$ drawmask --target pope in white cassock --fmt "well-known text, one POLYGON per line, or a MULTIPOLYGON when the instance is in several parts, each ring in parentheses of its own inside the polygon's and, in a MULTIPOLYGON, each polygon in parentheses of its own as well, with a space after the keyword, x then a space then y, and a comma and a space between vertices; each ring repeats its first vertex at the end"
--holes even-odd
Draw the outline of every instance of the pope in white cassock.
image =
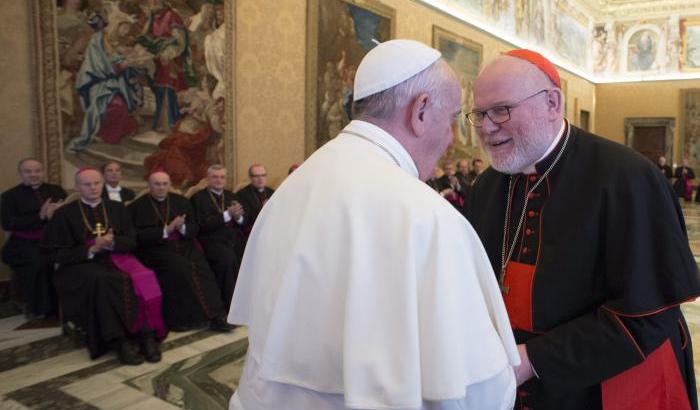
POLYGON ((515 399, 514 367, 520 361, 496 279, 484 249, 469 223, 446 201, 424 183, 453 137, 453 127, 462 110, 459 80, 437 51, 412 40, 393 40, 378 45, 366 55, 359 66, 354 81, 353 121, 334 139, 315 152, 299 169, 292 173, 264 207, 252 231, 242 263, 228 322, 248 326, 250 346, 239 388, 230 400, 230 409, 320 410, 340 409, 511 409, 515 399))

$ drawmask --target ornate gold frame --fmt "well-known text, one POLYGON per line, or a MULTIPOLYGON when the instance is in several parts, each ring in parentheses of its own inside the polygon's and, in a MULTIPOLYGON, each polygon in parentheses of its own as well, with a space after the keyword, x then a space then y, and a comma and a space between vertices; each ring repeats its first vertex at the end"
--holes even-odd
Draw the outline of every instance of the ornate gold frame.
MULTIPOLYGON (((32 27, 31 34, 33 71, 33 79, 34 133, 38 141, 35 155, 45 164, 47 181, 57 184, 67 184, 71 181, 61 181, 61 167, 63 146, 61 132, 61 119, 57 84, 58 66, 58 51, 56 39, 56 2, 52 0, 30 0, 29 4, 32 27)), ((230 50, 229 63, 226 68, 225 122, 224 143, 224 160, 230 174, 229 180, 232 185, 236 178, 236 169, 233 165, 236 159, 235 116, 235 83, 234 79, 235 57, 235 0, 224 0, 226 28, 226 49, 230 50)))

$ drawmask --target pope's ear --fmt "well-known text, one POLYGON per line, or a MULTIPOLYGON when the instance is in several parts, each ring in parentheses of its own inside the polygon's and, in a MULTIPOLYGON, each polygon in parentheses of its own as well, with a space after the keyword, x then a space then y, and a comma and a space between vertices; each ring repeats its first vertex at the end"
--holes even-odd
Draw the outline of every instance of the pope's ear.
POLYGON ((426 121, 427 123, 427 111, 429 99, 429 95, 425 93, 422 93, 414 99, 410 106, 410 121, 412 129, 415 135, 419 137, 423 136, 426 132, 427 128, 426 121))

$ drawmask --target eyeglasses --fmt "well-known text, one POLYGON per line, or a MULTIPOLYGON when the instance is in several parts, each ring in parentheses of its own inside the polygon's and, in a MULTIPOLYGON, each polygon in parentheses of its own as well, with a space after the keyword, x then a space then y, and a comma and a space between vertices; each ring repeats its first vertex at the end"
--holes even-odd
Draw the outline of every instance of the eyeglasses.
POLYGON ((260 177, 265 177, 268 175, 266 174, 251 174, 250 176, 251 178, 260 177))
POLYGON ((512 104, 500 106, 496 106, 484 111, 472 111, 466 114, 466 116, 470 123, 475 127, 482 127, 486 115, 495 124, 501 124, 510 120, 510 114, 511 110, 527 100, 544 92, 548 92, 548 89, 543 89, 512 104))

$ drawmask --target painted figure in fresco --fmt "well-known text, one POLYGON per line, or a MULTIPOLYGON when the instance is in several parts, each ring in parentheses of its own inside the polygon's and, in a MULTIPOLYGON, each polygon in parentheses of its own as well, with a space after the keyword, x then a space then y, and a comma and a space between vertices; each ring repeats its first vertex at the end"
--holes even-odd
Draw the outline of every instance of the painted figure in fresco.
POLYGON ((336 136, 340 130, 350 122, 353 82, 356 65, 366 53, 380 42, 387 40, 382 23, 382 17, 372 12, 350 4, 329 1, 321 4, 320 14, 336 24, 329 25, 330 29, 322 40, 320 48, 323 52, 319 55, 318 104, 318 143, 321 145, 336 136))
POLYGON ((77 152, 83 150, 98 136, 106 143, 118 144, 124 136, 132 134, 137 130, 137 122, 132 113, 140 103, 141 86, 138 81, 138 76, 144 73, 140 70, 135 68, 133 60, 129 60, 121 53, 134 55, 140 53, 129 47, 129 35, 132 25, 129 16, 122 14, 112 16, 112 22, 104 29, 93 35, 85 51, 85 58, 76 79, 76 86, 85 114, 80 134, 68 143, 68 152, 77 152))
POLYGON ((215 31, 217 27, 216 20, 216 12, 213 4, 206 3, 201 6, 200 11, 189 19, 187 26, 188 32, 188 41, 190 45, 192 65, 198 76, 206 74, 205 50, 204 46, 205 38, 215 31))
POLYGON ((159 150, 145 159, 144 164, 147 170, 164 169, 170 176, 172 184, 177 187, 184 187, 196 184, 205 177, 208 165, 211 161, 208 157, 208 148, 211 144, 211 140, 216 130, 213 125, 218 121, 217 116, 223 101, 214 102, 210 94, 208 77, 204 76, 199 88, 191 88, 184 92, 182 99, 185 104, 181 111, 182 118, 178 120, 167 137, 159 143, 159 150))
POLYGON ((644 30, 637 38, 634 42, 634 44, 630 44, 631 62, 632 63, 630 69, 633 70, 645 71, 651 69, 656 57, 656 46, 649 30, 644 30))
POLYGON ((605 29, 606 33, 606 40, 604 49, 605 57, 605 67, 604 71, 609 72, 613 72, 617 71, 618 67, 618 63, 617 42, 613 26, 610 24, 606 24, 605 29))
POLYGON ((159 131, 169 130, 177 121, 180 117, 180 113, 177 98, 177 92, 184 90, 195 81, 190 62, 190 54, 187 37, 187 31, 182 17, 162 0, 150 0, 142 8, 138 21, 143 30, 138 42, 155 55, 155 71, 152 81, 152 88, 155 94, 156 106, 153 118, 152 128, 159 131))
POLYGON ((64 135, 75 135, 80 129, 82 112, 80 108, 80 102, 74 90, 75 79, 84 58, 84 51, 90 39, 94 32, 88 23, 88 18, 84 10, 84 1, 78 0, 66 0, 59 3, 56 14, 56 24, 60 70, 58 76, 58 88, 64 135))
POLYGON ((206 70, 216 79, 216 84, 212 93, 212 97, 215 101, 225 97, 226 83, 225 75, 226 61, 226 32, 223 5, 217 5, 214 9, 214 17, 215 31, 207 34, 203 41, 204 55, 206 70))
POLYGON ((603 26, 597 26, 593 31, 592 41, 591 64, 592 68, 595 73, 602 73, 605 69, 605 46, 606 42, 607 34, 603 26))

